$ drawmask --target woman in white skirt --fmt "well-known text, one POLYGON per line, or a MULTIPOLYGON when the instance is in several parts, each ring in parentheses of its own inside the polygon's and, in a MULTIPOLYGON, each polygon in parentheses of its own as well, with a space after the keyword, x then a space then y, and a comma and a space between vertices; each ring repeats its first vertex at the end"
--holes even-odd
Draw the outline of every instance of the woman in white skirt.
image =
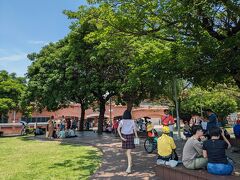
POLYGON ((122 118, 123 118, 120 122, 118 128, 118 133, 120 137, 122 140, 122 149, 126 149, 126 153, 128 162, 128 166, 126 171, 127 173, 131 173, 132 161, 131 150, 135 148, 134 139, 134 134, 136 138, 138 137, 137 134, 137 129, 134 120, 132 120, 131 112, 127 110, 124 113, 122 118))

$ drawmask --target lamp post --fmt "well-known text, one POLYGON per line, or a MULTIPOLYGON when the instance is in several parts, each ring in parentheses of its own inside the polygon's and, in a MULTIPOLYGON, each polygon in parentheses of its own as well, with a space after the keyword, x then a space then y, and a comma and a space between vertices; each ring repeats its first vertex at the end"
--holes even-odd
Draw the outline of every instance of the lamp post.
POLYGON ((112 101, 110 96, 110 122, 112 125, 112 101))
POLYGON ((13 117, 14 115, 13 123, 17 122, 16 121, 16 111, 14 109, 13 117))
MULTIPOLYGON (((111 112, 109 112, 110 116, 109 118, 110 120, 111 123, 111 115, 112 117, 111 110, 111 97, 109 98, 110 102, 110 107, 109 111, 111 112)), ((104 95, 105 100, 106 98, 110 93, 107 91, 104 95)))

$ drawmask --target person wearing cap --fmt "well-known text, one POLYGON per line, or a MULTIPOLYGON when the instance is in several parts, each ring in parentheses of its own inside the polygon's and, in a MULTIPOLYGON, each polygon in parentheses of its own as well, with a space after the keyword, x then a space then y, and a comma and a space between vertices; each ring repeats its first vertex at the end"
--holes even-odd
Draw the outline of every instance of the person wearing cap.
POLYGON ((183 154, 182 161, 184 166, 188 169, 201 169, 206 167, 208 162, 206 158, 203 157, 203 142, 200 140, 204 138, 203 134, 203 130, 201 126, 200 125, 196 125, 192 127, 192 132, 193 136, 188 139, 184 146, 183 150, 183 154))
POLYGON ((163 126, 168 126, 170 130, 170 133, 169 133, 172 138, 173 136, 173 132, 174 124, 175 122, 173 117, 169 114, 169 110, 167 109, 164 110, 164 115, 162 116, 161 121, 163 126))
MULTIPOLYGON (((170 130, 168 126, 164 126, 162 129, 162 136, 159 137, 157 142, 158 152, 158 157, 157 164, 163 164, 170 165, 169 161, 171 161, 173 159, 172 156, 175 151, 176 147, 175 143, 172 137, 169 136, 170 130)), ((175 165, 176 167, 177 163, 177 161, 175 165)))

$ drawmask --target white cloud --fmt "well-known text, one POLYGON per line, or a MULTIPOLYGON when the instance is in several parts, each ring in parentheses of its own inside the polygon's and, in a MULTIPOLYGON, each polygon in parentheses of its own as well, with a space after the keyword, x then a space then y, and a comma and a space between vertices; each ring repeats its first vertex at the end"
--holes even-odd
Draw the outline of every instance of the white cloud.
POLYGON ((16 53, 18 54, 13 54, 5 56, 0 56, 0 62, 4 62, 3 61, 7 62, 12 61, 10 62, 15 61, 19 61, 23 60, 27 58, 27 53, 16 53))
POLYGON ((40 40, 39 41, 33 40, 28 41, 29 44, 40 45, 47 45, 48 43, 48 42, 40 40))

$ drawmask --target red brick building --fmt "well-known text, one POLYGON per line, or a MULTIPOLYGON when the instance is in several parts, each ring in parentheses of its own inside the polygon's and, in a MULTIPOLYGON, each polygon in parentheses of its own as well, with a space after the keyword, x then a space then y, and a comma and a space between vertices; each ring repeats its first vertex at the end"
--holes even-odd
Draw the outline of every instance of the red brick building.
MULTIPOLYGON (((18 113, 10 112, 9 115, 8 123, 2 124, 0 122, 0 131, 3 131, 5 135, 10 134, 18 134, 21 132, 22 126, 19 122, 22 120, 29 122, 32 127, 35 122, 38 122, 39 125, 42 124, 45 126, 48 119, 52 116, 56 119, 60 119, 62 116, 74 118, 78 121, 80 119, 81 109, 79 104, 74 104, 66 108, 65 108, 52 112, 51 112, 44 110, 40 113, 41 112, 34 112, 32 113, 32 117, 27 119, 22 117, 22 113, 18 113)), ((141 106, 139 107, 133 108, 132 113, 133 120, 134 119, 140 119, 138 118, 148 117, 157 122, 163 114, 163 110, 167 107, 161 106, 141 106)), ((112 120, 121 118, 122 114, 126 110, 126 106, 123 106, 111 105, 111 113, 110 110, 110 105, 106 105, 105 120, 109 122, 114 121, 112 120)), ((90 109, 86 110, 85 118, 85 122, 91 122, 93 126, 97 126, 97 124, 99 113, 96 109, 96 111, 93 111, 93 109, 90 109)))
MULTIPOLYGON (((44 110, 40 113, 41 112, 33 112, 32 114, 32 118, 29 119, 30 122, 43 122, 48 120, 45 120, 49 118, 53 115, 55 119, 61 118, 63 114, 66 117, 72 117, 78 119, 80 118, 81 111, 80 106, 79 104, 74 104, 66 108, 65 108, 52 112, 51 112, 44 110)), ((142 106, 134 108, 133 107, 132 114, 133 119, 137 119, 145 117, 149 117, 153 119, 159 119, 163 114, 163 110, 167 107, 159 106, 142 106)), ((126 106, 112 105, 111 108, 111 113, 110 110, 110 105, 106 105, 105 119, 111 120, 119 118, 120 118, 125 110, 126 110, 126 106)), ((85 120, 89 119, 93 119, 97 121, 99 114, 98 110, 94 111, 92 110, 94 109, 87 109, 86 112, 85 116, 85 120)), ((12 111, 9 115, 8 123, 15 123, 19 122, 22 118, 22 117, 21 113, 16 113, 15 115, 12 111)))

